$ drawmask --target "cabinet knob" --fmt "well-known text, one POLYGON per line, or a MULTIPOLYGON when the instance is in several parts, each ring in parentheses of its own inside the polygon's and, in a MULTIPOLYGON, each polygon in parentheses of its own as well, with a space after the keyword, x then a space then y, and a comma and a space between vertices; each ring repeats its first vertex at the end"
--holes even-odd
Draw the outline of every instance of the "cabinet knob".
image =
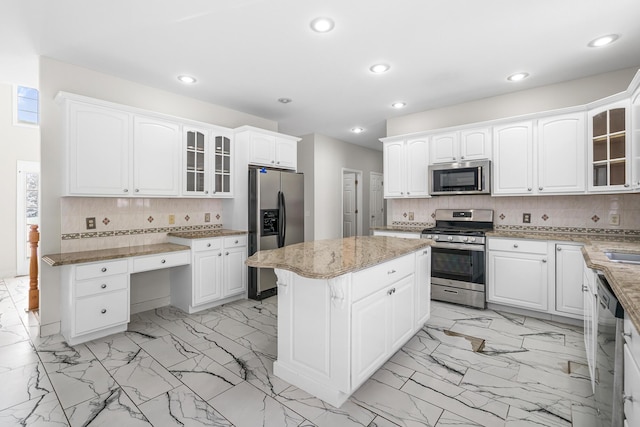
POLYGON ((410 195, 410 192, 407 192, 407 195, 410 195))
POLYGON ((221 256, 223 255, 220 253, 218 253, 219 258, 221 256))
POLYGON ((211 247, 211 243, 207 243, 206 247, 207 245, 207 247, 211 247))
POLYGON ((165 258, 164 260, 163 258, 161 261, 162 264, 165 264, 166 262, 165 258))
POLYGON ((102 284, 101 287, 102 289, 106 289, 107 285, 106 284, 102 284))
POLYGON ((138 191, 139 193, 139 189, 135 189, 136 194, 138 191))
POLYGON ((559 253, 560 251, 561 253, 562 249, 561 247, 557 247, 556 249, 559 253))
POLYGON ((631 333, 624 332, 623 331, 622 336, 626 342, 627 341, 628 341, 632 339, 632 335, 631 333))
POLYGON ((545 263, 548 261, 545 259, 540 260, 543 262, 541 263, 545 263))
POLYGON ((225 252, 225 256, 228 256, 229 254, 229 252, 225 252))
POLYGON ((459 157, 462 159, 465 159, 465 157, 463 156, 459 157))
POLYGON ((125 188, 124 190, 123 188, 123 192, 127 193, 129 190, 125 188))
POLYGON ((541 187, 540 185, 539 190, 542 191, 543 189, 542 185, 541 187))
POLYGON ((526 191, 532 191, 532 188, 530 187, 526 189, 528 190, 526 191))
POLYGON ((583 292, 587 292, 588 291, 588 287, 586 285, 582 285, 582 290, 583 292))
POLYGON ((235 244, 238 244, 238 240, 235 240, 235 244))
POLYGON ((280 161, 275 162, 278 164, 280 164, 280 161))
POLYGON ((629 187, 629 185, 630 184, 626 183, 625 182, 624 187, 629 187))
POLYGON ((272 160, 271 163, 274 164, 275 162, 276 161, 272 160))
POLYGON ((623 394, 623 401, 633 402, 634 400, 632 396, 630 395, 623 394))
POLYGON ((107 271, 107 269, 108 268, 104 267, 101 269, 101 273, 102 271, 103 273, 107 271))
POLYGON ((206 192, 205 190, 205 194, 209 194, 209 193, 208 189, 206 192))
POLYGON ((456 157, 454 157, 451 159, 455 161, 456 159, 456 157))
POLYGON ((396 273, 396 270, 393 269, 387 272, 389 275, 392 274, 396 273))
POLYGON ((101 312, 101 314, 104 314, 108 311, 106 309, 102 309, 101 312))
POLYGON ((518 244, 517 243, 513 245, 514 248, 518 248, 518 244))
POLYGON ((404 192, 399 193, 402 195, 404 195, 404 192))

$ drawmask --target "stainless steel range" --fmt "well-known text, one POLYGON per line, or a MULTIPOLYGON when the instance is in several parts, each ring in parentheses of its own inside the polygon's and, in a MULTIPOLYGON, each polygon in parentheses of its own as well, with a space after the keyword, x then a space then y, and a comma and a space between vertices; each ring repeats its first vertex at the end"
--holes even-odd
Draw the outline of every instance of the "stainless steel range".
POLYGON ((432 288, 431 293, 432 299, 465 305, 484 309, 486 305, 485 292, 486 283, 485 264, 485 232, 493 230, 493 211, 475 209, 461 210, 439 209, 435 212, 436 226, 422 231, 422 238, 433 239, 436 243, 432 246, 431 275, 432 288))

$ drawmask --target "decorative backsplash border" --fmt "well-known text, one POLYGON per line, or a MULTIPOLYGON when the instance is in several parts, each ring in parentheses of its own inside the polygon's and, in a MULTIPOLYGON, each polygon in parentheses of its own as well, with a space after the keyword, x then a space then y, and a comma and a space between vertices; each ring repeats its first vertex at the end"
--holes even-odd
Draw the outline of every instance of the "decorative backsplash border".
POLYGON ((61 234, 61 240, 72 240, 94 238, 119 236, 136 235, 158 233, 182 232, 187 231, 196 231, 218 229, 222 229, 222 224, 209 224, 205 225, 181 226, 170 227, 121 230, 109 231, 91 232, 75 233, 61 234))
POLYGON ((529 232, 552 233, 567 233, 584 234, 610 236, 640 236, 640 230, 632 229, 597 228, 575 227, 570 227, 534 226, 509 225, 494 225, 494 230, 503 231, 520 231, 529 232))
POLYGON ((392 221, 392 226, 408 227, 423 228, 429 228, 434 226, 436 224, 432 223, 425 222, 405 221, 392 221))

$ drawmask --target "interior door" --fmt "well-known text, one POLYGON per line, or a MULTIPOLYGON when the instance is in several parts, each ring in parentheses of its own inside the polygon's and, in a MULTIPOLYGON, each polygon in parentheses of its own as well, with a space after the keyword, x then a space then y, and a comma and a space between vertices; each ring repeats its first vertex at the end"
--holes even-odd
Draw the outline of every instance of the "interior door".
POLYGON ((375 172, 370 172, 370 212, 371 218, 370 223, 370 227, 380 227, 384 225, 384 206, 383 183, 383 174, 375 172))
POLYGON ((357 225, 356 208, 357 204, 356 193, 356 173, 350 172, 343 172, 343 237, 350 237, 357 234, 357 225))

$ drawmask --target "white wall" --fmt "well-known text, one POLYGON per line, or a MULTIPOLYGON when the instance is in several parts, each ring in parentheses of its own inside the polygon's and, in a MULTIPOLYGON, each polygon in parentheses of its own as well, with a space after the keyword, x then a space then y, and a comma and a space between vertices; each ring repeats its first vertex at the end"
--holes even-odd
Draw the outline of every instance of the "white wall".
MULTIPOLYGON (((40 61, 39 85, 41 97, 41 155, 44 160, 41 167, 42 187, 42 216, 41 225, 42 253, 61 253, 61 224, 60 201, 62 182, 63 155, 64 141, 63 116, 61 107, 54 102, 55 95, 61 90, 154 111, 232 128, 244 125, 251 125, 270 130, 277 130, 277 123, 269 120, 236 111, 115 77, 43 57, 40 61)), ((59 303, 60 297, 59 292, 60 286, 58 269, 41 264, 41 286, 40 301, 41 333, 45 335, 57 332, 60 318, 59 303)), ((168 282, 168 272, 162 275, 164 282, 168 282)), ((152 281, 159 281, 156 274, 152 281)), ((168 283, 164 283, 162 288, 166 289, 168 283)))
POLYGON ((371 171, 382 172, 382 152, 347 143, 330 137, 318 134, 304 136, 299 146, 299 158, 304 157, 307 161, 299 162, 298 171, 305 173, 305 187, 310 178, 313 183, 313 190, 311 194, 305 191, 305 209, 310 211, 310 216, 305 218, 305 240, 314 240, 342 238, 342 168, 361 170, 363 174, 362 192, 363 196, 362 204, 363 208, 362 216, 363 222, 362 235, 369 235, 369 195, 370 187, 369 176, 371 171), (312 239, 307 234, 307 230, 313 223, 313 230, 312 239), (313 159, 313 170, 309 171, 308 158, 313 159))
POLYGON ((13 125, 14 88, 13 84, 0 84, 0 169, 1 195, 4 205, 0 212, 0 260, 0 278, 12 277, 16 276, 17 254, 17 229, 16 225, 17 179, 17 161, 39 161, 39 127, 13 125))
POLYGON ((521 115, 525 114, 586 104, 626 90, 633 77, 640 66, 589 77, 521 91, 508 94, 416 113, 394 118, 387 120, 387 136, 393 136, 441 128, 521 115))
POLYGON ((314 180, 315 169, 314 164, 315 134, 310 134, 302 137, 298 144, 297 154, 298 172, 302 172, 305 176, 304 181, 304 190, 305 194, 304 207, 305 211, 304 215, 305 225, 304 227, 305 241, 315 241, 314 220, 315 203, 314 180))

